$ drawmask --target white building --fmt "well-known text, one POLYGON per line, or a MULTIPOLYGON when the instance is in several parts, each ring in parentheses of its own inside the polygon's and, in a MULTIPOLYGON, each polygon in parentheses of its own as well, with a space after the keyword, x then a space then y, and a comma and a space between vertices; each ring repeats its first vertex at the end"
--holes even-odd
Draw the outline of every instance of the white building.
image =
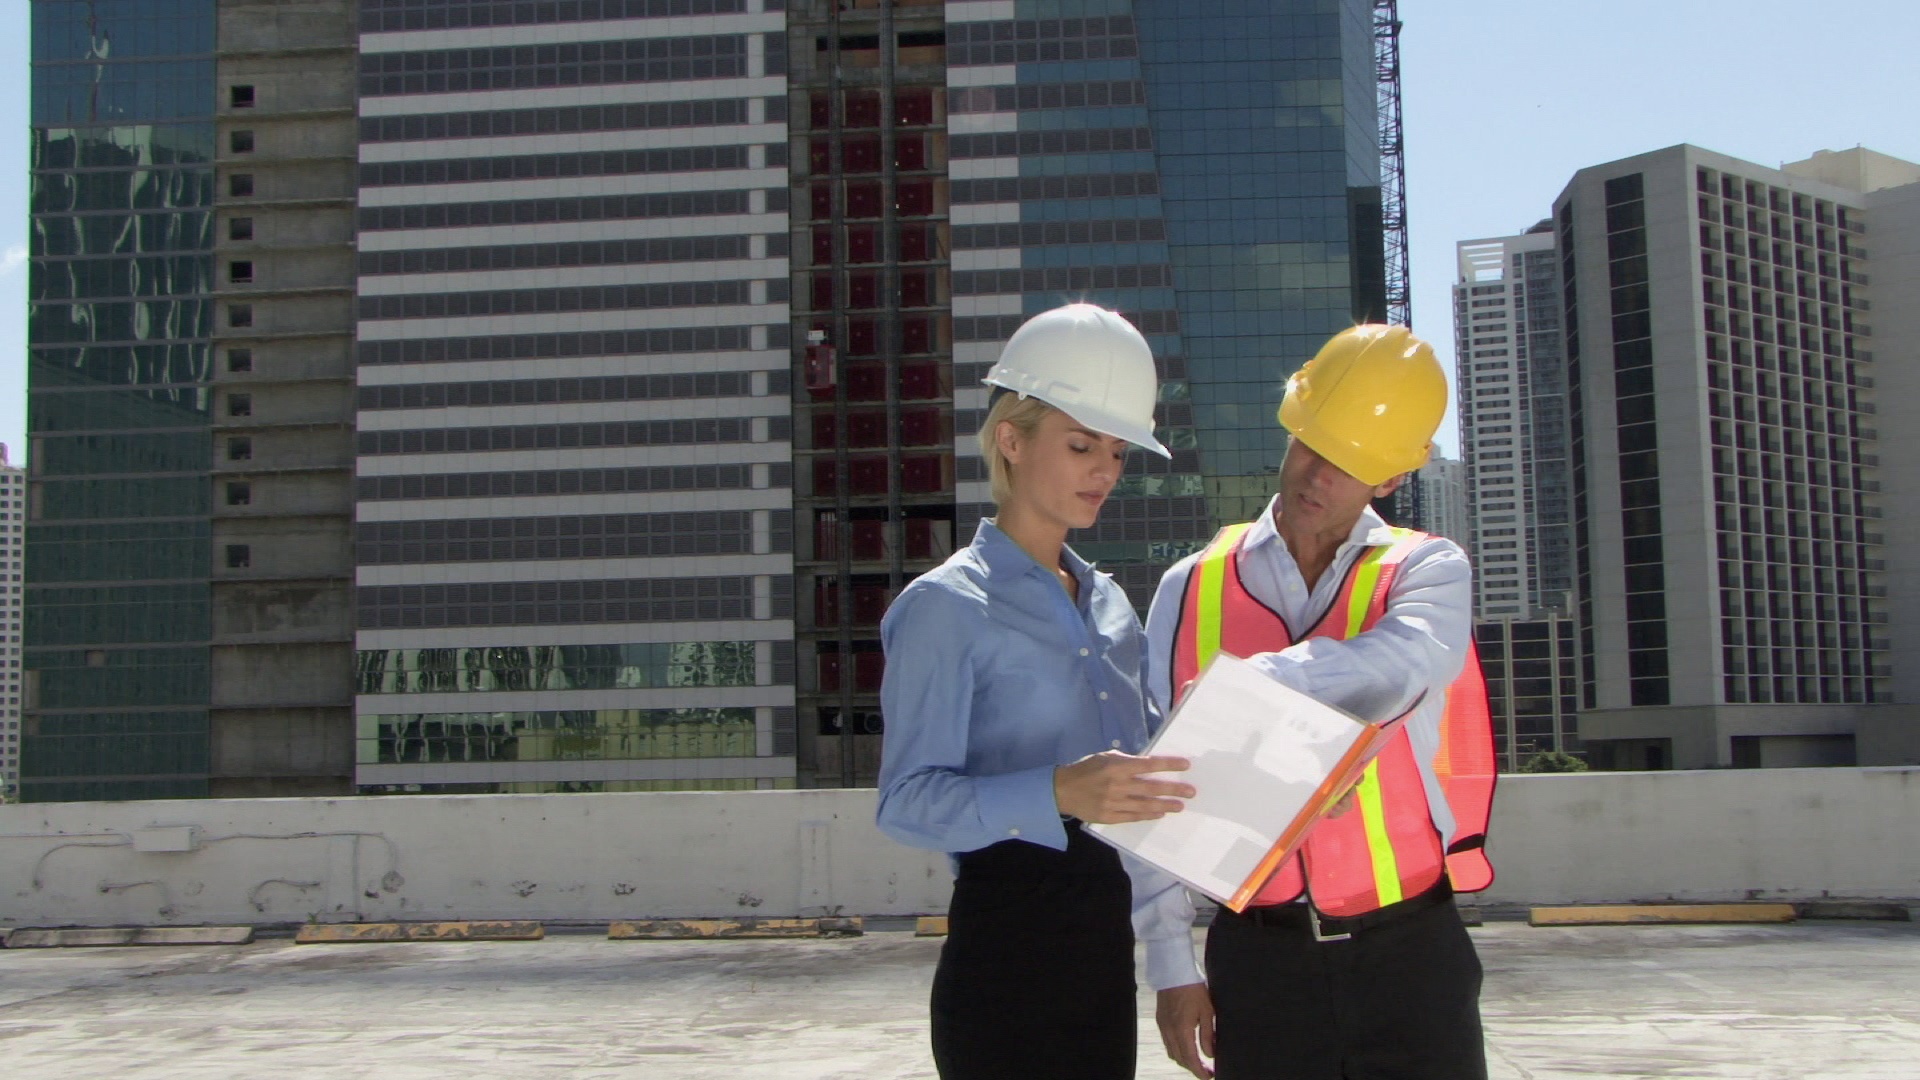
POLYGON ((1913 311, 1920 230, 1920 167, 1860 150, 1824 155, 1777 170, 1683 145, 1580 170, 1553 207, 1567 314, 1567 360, 1575 385, 1572 418, 1583 737, 1591 760, 1611 768, 1881 764, 1913 759, 1920 746, 1912 716, 1920 673, 1895 674, 1914 653, 1916 490, 1905 402, 1920 390, 1913 311))
POLYGON ((25 469, 11 465, 5 445, 0 443, 0 801, 12 801, 18 798, 21 735, 23 582, 25 499, 25 469))
POLYGON ((1489 690, 1489 702, 1502 769, 1518 769, 1537 752, 1580 750, 1577 710, 1576 642, 1570 621, 1572 577, 1569 439, 1566 368, 1558 261, 1551 224, 1544 222, 1518 235, 1459 242, 1455 306, 1456 376, 1466 468, 1467 544, 1475 566, 1476 635, 1489 690))
POLYGON ((1568 611, 1572 579, 1565 368, 1554 235, 1545 223, 1519 235, 1458 243, 1459 276, 1454 289, 1457 382, 1471 537, 1465 537, 1476 566, 1475 610, 1480 615, 1529 618, 1548 611, 1568 611))
POLYGON ((1424 516, 1420 526, 1426 531, 1453 539, 1464 547, 1469 543, 1471 525, 1467 510, 1467 465, 1462 461, 1446 457, 1437 443, 1428 462, 1418 470, 1415 481, 1420 487, 1420 505, 1424 516))

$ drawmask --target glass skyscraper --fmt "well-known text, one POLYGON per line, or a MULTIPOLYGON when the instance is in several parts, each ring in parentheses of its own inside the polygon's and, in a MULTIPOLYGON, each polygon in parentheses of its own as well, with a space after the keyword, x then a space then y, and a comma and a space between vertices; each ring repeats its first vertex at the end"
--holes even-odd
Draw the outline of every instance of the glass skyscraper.
POLYGON ((21 794, 26 800, 195 796, 207 793, 210 660, 209 390, 213 299, 215 5, 209 0, 38 0, 33 6, 32 173, 30 248, 30 428, 32 468, 25 643, 27 718, 21 765, 21 794))

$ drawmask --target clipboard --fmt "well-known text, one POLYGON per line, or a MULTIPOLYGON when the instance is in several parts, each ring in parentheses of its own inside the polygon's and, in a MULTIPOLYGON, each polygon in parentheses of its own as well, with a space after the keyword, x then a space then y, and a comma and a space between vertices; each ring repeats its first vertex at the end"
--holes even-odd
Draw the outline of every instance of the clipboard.
POLYGON ((1192 784, 1197 793, 1184 810, 1152 821, 1087 825, 1088 832, 1163 871, 1236 912, 1243 911, 1269 879, 1300 847, 1313 827, 1358 780, 1398 730, 1399 720, 1371 724, 1279 683, 1248 662, 1221 652, 1201 673, 1146 750, 1146 755, 1184 757, 1193 763, 1189 772, 1168 775, 1192 784))

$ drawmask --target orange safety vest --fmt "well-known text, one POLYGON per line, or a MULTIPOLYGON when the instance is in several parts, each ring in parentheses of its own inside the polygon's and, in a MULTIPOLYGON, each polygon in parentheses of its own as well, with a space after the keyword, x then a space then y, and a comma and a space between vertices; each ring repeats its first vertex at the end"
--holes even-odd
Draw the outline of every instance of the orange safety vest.
MULTIPOLYGON (((1439 745, 1433 767, 1457 824, 1450 844, 1438 835, 1408 732, 1402 725, 1354 788, 1355 809, 1315 824, 1297 857, 1287 860, 1255 895, 1252 905, 1288 903, 1307 891, 1317 910, 1336 917, 1359 915, 1420 894, 1437 885, 1444 870, 1457 893, 1486 889, 1494 877, 1483 848, 1497 769, 1484 678, 1470 638, 1468 662, 1448 689, 1439 745)), ((1250 523, 1223 528, 1193 567, 1187 582, 1172 655, 1172 685, 1178 693, 1222 650, 1239 657, 1286 649, 1297 640, 1282 618, 1247 592, 1239 571, 1240 550, 1250 523)), ((1393 544, 1371 548, 1350 568, 1337 601, 1309 635, 1346 639, 1372 628, 1385 614, 1390 587, 1401 563, 1428 534, 1395 528, 1393 544)))

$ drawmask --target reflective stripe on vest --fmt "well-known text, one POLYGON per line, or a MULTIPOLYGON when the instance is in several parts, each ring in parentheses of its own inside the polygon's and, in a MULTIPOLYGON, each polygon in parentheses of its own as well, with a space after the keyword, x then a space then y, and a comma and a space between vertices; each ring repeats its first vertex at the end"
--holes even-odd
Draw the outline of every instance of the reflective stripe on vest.
MULTIPOLYGON (((1310 886, 1315 905, 1331 915, 1359 914, 1426 891, 1446 872, 1458 892, 1477 891, 1492 882, 1482 846, 1491 800, 1494 766, 1492 732, 1477 655, 1471 653, 1461 675, 1449 689, 1434 770, 1456 821, 1455 843, 1445 847, 1435 828, 1411 741, 1404 727, 1366 770, 1354 790, 1353 809, 1316 825, 1297 859, 1289 860, 1258 893, 1255 904, 1289 902, 1310 886)), ((1284 620, 1248 593, 1240 579, 1239 554, 1249 525, 1223 528, 1190 572, 1173 650, 1172 685, 1178 694, 1220 650, 1240 656, 1283 650, 1297 640, 1284 620)), ((1384 615, 1391 586, 1401 564, 1427 535, 1395 528, 1393 543, 1369 549, 1350 569, 1333 606, 1309 635, 1346 639, 1369 629, 1384 615)))

